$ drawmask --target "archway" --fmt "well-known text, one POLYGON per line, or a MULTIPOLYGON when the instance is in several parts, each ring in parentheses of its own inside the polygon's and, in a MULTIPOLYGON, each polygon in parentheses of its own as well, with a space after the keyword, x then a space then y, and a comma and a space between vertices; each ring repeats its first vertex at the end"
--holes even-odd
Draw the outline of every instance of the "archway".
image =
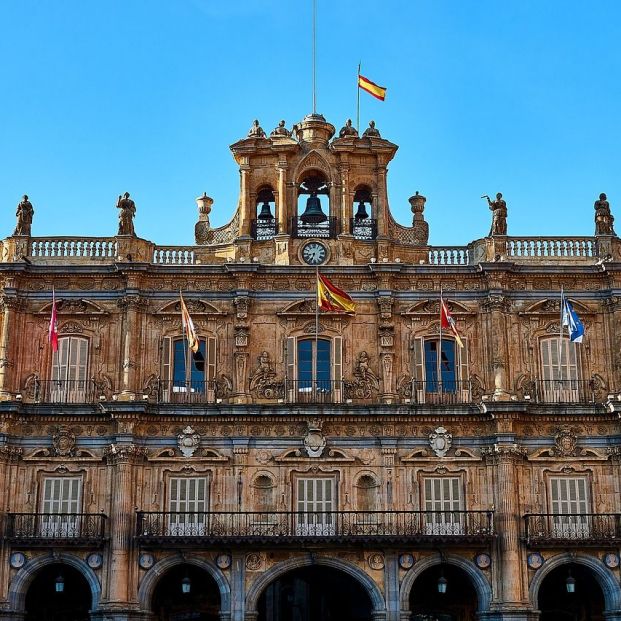
POLYGON ((437 564, 428 568, 420 574, 412 586, 409 597, 409 603, 412 621, 426 621, 430 619, 437 621, 475 621, 478 605, 476 591, 467 573, 461 568, 451 564, 437 564))
POLYGON ((332 567, 311 565, 298 568, 279 576, 264 589, 258 601, 258 621, 371 621, 373 609, 372 601, 365 587, 353 577, 332 567))
POLYGON ((212 576, 202 568, 194 564, 183 563, 174 565, 161 575, 153 589, 151 607, 154 621, 175 621, 179 620, 206 621, 220 621, 221 601, 218 585, 212 576))
POLYGON ((61 563, 53 563, 45 566, 36 574, 28 587, 25 598, 25 621, 88 621, 90 617, 89 612, 93 606, 91 589, 88 582, 81 572, 69 565, 61 563))

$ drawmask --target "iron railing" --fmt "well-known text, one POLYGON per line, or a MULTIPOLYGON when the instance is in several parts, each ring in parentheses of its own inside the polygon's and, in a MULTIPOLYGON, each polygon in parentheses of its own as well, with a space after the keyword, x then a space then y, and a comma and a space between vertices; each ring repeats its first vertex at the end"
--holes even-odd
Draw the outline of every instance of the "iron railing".
POLYGON ((412 380, 410 384, 403 385, 400 391, 404 401, 408 401, 413 404, 437 404, 441 405, 462 404, 468 404, 473 403, 473 399, 471 385, 471 381, 444 381, 440 382, 434 381, 429 382, 425 381, 412 380))
POLYGON ((310 403, 314 404, 329 403, 343 403, 345 399, 344 382, 340 380, 292 380, 286 379, 284 393, 286 402, 291 403, 310 403))
POLYGON ((269 219, 259 219, 251 221, 251 234, 252 238, 258 241, 263 241, 272 239, 279 233, 278 222, 277 218, 271 218, 269 219))
POLYGON ((83 404, 91 404, 100 400, 100 396, 104 396, 104 390, 93 379, 73 380, 42 380, 35 378, 26 388, 22 394, 26 401, 31 401, 36 403, 83 404))
POLYGON ((15 543, 26 545, 37 545, 46 546, 61 542, 73 545, 98 545, 104 542, 107 516, 101 513, 8 513, 7 518, 6 538, 15 543))
POLYGON ((360 240, 374 240, 377 236, 377 220, 368 218, 364 219, 354 218, 350 218, 350 229, 354 238, 360 240))
POLYGON ((318 223, 305 223, 298 217, 291 218, 291 235, 295 238, 335 238, 339 231, 338 225, 340 223, 336 217, 329 217, 324 222, 318 223))
POLYGON ((494 536, 492 511, 310 511, 276 512, 149 512, 139 511, 137 515, 137 538, 146 543, 212 542, 218 544, 229 542, 295 543, 311 540, 351 543, 356 542, 404 542, 433 543, 454 541, 460 543, 482 543, 494 536))
POLYGON ((592 403, 596 402, 596 396, 597 386, 595 380, 562 379, 564 380, 536 380, 534 384, 535 393, 530 397, 541 403, 592 403))
POLYGON ((200 381, 192 380, 188 381, 164 380, 159 380, 158 385, 157 399, 158 403, 200 403, 211 404, 216 403, 219 397, 217 384, 214 380, 206 381, 200 381))
POLYGON ((570 545, 614 545, 618 545, 621 540, 621 514, 567 513, 560 514, 546 513, 539 514, 528 514, 524 516, 525 526, 525 540, 528 545, 545 545, 566 547, 570 545))

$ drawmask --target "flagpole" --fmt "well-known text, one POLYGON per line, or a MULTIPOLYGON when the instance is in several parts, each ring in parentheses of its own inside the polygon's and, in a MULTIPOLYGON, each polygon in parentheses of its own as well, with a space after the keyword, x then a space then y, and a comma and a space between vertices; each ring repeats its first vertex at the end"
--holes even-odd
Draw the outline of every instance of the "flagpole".
POLYGON ((313 115, 317 114, 316 113, 316 0, 312 0, 312 86, 313 90, 312 97, 312 101, 313 115))
POLYGON ((441 368, 442 342, 443 331, 442 330, 443 303, 443 296, 442 283, 440 286, 440 322, 439 341, 439 345, 437 355, 437 372, 438 392, 442 394, 441 368))
MULTIPOLYGON (((189 362, 189 344, 186 348, 187 333, 187 329, 185 323, 183 312, 183 306, 184 302, 182 297, 181 288, 179 291, 182 306, 181 310, 182 320, 182 324, 183 340, 182 338, 185 364, 185 392, 188 393, 189 389, 189 371, 190 367, 189 362)), ((174 376, 173 378, 173 385, 174 383, 174 376)), ((174 350, 173 352, 173 358, 174 356, 174 350)), ((171 393, 173 388, 171 387, 171 393)), ((174 342, 173 345, 174 348, 174 342)), ((174 375, 174 369, 173 372, 174 375)))
POLYGON ((561 289, 560 315, 559 335, 558 348, 558 377, 559 381, 562 380, 562 350, 563 328, 563 322, 564 300, 564 291, 562 286, 561 289))
POLYGON ((318 293, 319 277, 319 273, 318 266, 316 266, 316 277, 317 297, 316 301, 315 322, 315 342, 313 362, 313 374, 314 384, 312 393, 314 397, 316 393, 316 388, 318 385, 317 379, 318 345, 319 321, 319 297, 318 293))
POLYGON ((357 97, 357 116, 356 127, 358 131, 359 136, 361 135, 360 128, 360 92, 359 79, 361 68, 361 62, 359 62, 357 79, 356 83, 357 97))

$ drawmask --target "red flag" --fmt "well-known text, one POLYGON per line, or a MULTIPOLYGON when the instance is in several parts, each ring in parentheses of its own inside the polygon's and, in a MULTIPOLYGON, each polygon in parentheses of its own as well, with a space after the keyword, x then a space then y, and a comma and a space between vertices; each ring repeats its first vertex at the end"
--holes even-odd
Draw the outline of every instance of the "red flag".
POLYGON ((443 299, 441 298, 440 312, 441 318, 441 325, 443 329, 447 329, 451 332, 459 346, 463 348, 463 344, 457 330, 456 322, 449 311, 443 299))
POLYGON ((326 277, 317 272, 317 303, 319 308, 326 311, 343 312, 350 314, 355 314, 355 303, 348 294, 337 287, 326 277))
POLYGON ((55 298, 55 292, 53 287, 53 302, 48 334, 48 340, 54 353, 58 350, 58 335, 57 316, 57 312, 55 298))

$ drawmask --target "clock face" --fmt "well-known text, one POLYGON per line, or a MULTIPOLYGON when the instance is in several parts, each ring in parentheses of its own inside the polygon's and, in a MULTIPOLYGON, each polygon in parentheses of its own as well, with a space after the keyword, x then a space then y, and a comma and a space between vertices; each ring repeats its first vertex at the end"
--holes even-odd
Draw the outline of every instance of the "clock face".
POLYGON ((327 250, 324 245, 318 242, 309 242, 304 247, 302 251, 302 257, 305 263, 309 265, 320 265, 324 263, 327 257, 327 250))

